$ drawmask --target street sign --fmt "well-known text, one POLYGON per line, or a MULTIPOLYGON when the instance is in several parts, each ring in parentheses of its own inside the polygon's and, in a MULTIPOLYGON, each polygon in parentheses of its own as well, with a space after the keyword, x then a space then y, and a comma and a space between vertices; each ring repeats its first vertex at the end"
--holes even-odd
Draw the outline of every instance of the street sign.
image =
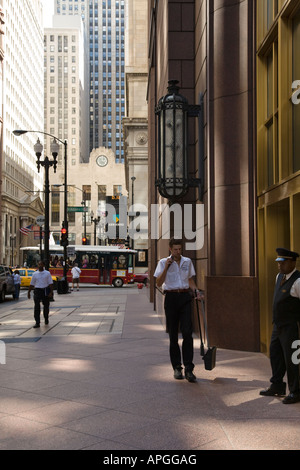
POLYGON ((67 207, 68 212, 88 212, 88 208, 83 206, 74 206, 72 207, 68 206, 68 209, 67 207))
POLYGON ((45 217, 43 215, 39 215, 38 217, 37 215, 36 222, 40 227, 44 225, 45 223, 45 217))
POLYGON ((67 249, 67 254, 68 256, 72 256, 75 255, 75 247, 73 246, 68 246, 67 249))

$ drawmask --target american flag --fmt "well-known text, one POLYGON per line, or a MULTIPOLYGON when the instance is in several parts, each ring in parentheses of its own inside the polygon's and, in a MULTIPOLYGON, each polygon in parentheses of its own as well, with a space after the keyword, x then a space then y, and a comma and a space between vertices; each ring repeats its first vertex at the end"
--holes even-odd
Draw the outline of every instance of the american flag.
POLYGON ((31 231, 32 227, 32 224, 26 227, 22 227, 19 229, 21 233, 27 236, 31 231))

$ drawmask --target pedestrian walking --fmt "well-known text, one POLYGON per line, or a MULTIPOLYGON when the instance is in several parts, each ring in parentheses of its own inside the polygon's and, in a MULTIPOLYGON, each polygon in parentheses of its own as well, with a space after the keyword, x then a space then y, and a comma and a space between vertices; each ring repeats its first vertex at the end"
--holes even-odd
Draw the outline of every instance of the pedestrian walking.
POLYGON ((28 297, 30 300, 30 294, 33 289, 34 291, 34 316, 35 322, 34 328, 40 327, 41 301, 43 305, 43 312, 46 326, 49 322, 49 306, 50 298, 52 298, 53 292, 53 282, 52 277, 49 271, 45 270, 45 266, 43 261, 39 261, 38 266, 38 270, 34 272, 32 276, 31 281, 28 292, 28 297))
POLYGON ((185 378, 190 382, 196 382, 196 377, 193 372, 194 368, 193 359, 194 350, 193 343, 192 307, 191 309, 192 298, 190 289, 195 292, 198 298, 201 299, 201 294, 194 281, 195 271, 193 264, 190 258, 182 256, 182 240, 177 240, 172 238, 169 243, 170 256, 159 261, 154 274, 157 286, 163 289, 165 296, 164 306, 165 312, 167 329, 169 336, 169 349, 170 359, 174 372, 174 379, 183 379, 182 368, 182 362, 185 369, 185 378), (180 348, 178 342, 178 336, 179 326, 183 338, 182 347, 182 359, 180 348))
POLYGON ((13 279, 14 283, 15 291, 13 295, 13 298, 16 300, 20 299, 19 298, 20 289, 21 285, 21 278, 18 270, 15 270, 13 274, 13 279))
POLYGON ((79 284, 81 271, 76 262, 75 264, 71 271, 72 275, 72 291, 74 288, 74 284, 77 284, 77 291, 79 291, 79 284))
POLYGON ((276 279, 273 301, 273 329, 270 344, 270 359, 272 372, 272 376, 270 380, 271 384, 269 388, 260 392, 260 395, 267 396, 284 396, 286 393, 286 383, 282 381, 286 372, 287 378, 289 393, 283 400, 283 404, 292 404, 300 401, 300 390, 299 361, 294 361, 293 356, 295 341, 299 340, 300 306, 300 273, 296 268, 296 261, 299 256, 298 253, 280 247, 276 251, 278 256, 276 260, 278 263, 279 273, 276 279))

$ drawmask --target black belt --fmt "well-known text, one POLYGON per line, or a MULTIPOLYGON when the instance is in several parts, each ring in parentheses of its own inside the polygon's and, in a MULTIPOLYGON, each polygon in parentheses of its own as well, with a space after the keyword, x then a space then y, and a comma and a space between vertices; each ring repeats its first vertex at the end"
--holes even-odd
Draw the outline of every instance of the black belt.
POLYGON ((169 289, 171 290, 166 290, 165 293, 185 293, 189 292, 189 289, 169 289))

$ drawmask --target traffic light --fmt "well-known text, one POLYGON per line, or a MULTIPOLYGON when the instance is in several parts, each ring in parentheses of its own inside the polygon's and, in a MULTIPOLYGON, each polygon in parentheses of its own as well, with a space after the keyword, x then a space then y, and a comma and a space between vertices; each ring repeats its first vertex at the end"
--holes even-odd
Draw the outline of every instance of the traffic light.
POLYGON ((82 244, 85 245, 87 244, 87 239, 88 238, 84 237, 82 239, 82 244))
POLYGON ((63 227, 61 230, 61 234, 60 245, 64 247, 68 246, 68 233, 67 228, 63 227))

